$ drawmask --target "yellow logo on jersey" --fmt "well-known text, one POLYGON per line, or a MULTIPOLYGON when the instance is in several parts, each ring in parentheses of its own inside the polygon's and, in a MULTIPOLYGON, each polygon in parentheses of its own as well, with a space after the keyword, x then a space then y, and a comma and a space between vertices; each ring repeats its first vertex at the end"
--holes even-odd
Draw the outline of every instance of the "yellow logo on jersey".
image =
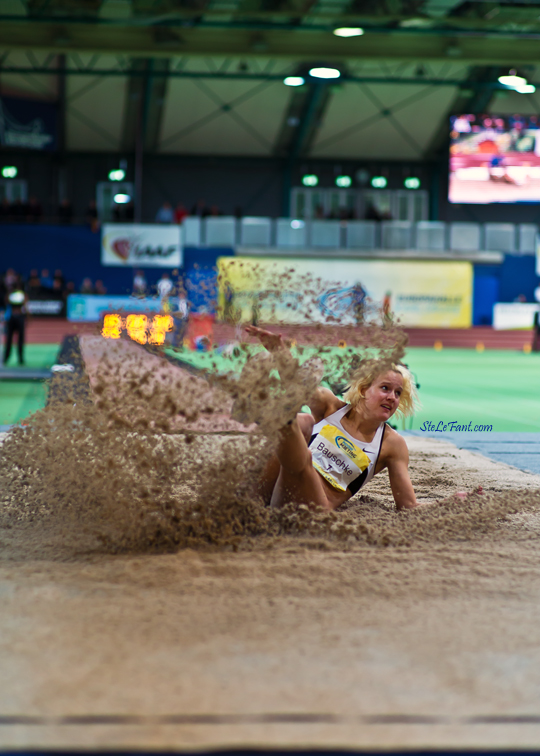
POLYGON ((364 452, 349 439, 336 427, 332 425, 325 425, 320 432, 319 435, 329 441, 345 453, 355 464, 362 473, 369 465, 371 460, 364 452))

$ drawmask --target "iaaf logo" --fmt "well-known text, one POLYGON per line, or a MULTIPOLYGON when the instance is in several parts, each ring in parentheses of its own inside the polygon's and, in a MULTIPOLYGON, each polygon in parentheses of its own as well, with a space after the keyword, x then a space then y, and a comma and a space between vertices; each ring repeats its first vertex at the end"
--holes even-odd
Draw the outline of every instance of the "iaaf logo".
POLYGON ((126 262, 131 256, 139 260, 143 258, 167 258, 175 254, 177 248, 177 244, 167 245, 161 245, 141 244, 139 239, 131 237, 118 237, 111 240, 107 239, 108 245, 112 252, 122 260, 126 262))

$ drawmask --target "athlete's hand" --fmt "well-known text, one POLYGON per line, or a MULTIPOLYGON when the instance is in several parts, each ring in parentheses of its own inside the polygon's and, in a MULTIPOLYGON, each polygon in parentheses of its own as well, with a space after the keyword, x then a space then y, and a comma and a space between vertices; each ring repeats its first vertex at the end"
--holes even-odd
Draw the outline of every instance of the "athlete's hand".
POLYGON ((285 348, 285 344, 281 333, 277 334, 267 330, 254 326, 250 325, 245 327, 245 331, 250 335, 258 339, 265 348, 270 352, 285 348))

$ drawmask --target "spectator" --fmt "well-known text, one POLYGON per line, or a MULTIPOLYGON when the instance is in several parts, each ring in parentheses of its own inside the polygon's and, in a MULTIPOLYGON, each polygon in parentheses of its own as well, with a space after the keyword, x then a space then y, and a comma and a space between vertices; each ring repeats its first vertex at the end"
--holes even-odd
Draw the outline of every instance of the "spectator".
POLYGON ((216 217, 222 215, 222 214, 217 205, 212 205, 210 210, 208 214, 211 216, 216 217))
POLYGON ((178 299, 178 308, 172 314, 174 325, 173 346, 182 347, 189 320, 189 307, 187 297, 185 290, 181 284, 179 284, 178 299))
POLYGON ((57 216, 60 223, 67 224, 71 224, 73 217, 73 210, 72 206, 70 202, 66 197, 61 202, 58 211, 57 216))
POLYGON ((89 277, 85 277, 82 282, 81 288, 80 289, 80 293, 82 294, 91 295, 89 294, 94 294, 94 288, 91 280, 89 277))
POLYGON ((61 269, 56 269, 54 275, 54 281, 59 280, 61 285, 62 290, 64 287, 65 282, 61 269))
POLYGON ((160 299, 163 300, 167 299, 171 293, 173 289, 173 283, 168 273, 164 272, 161 277, 157 284, 157 288, 160 299))
POLYGON ((35 196, 31 196, 26 209, 27 213, 27 220, 30 222, 38 222, 42 220, 43 214, 43 209, 41 204, 35 196))
POLYGON ((377 209, 373 203, 369 203, 366 208, 365 213, 365 219, 369 220, 382 221, 382 215, 378 209, 377 209))
POLYGON ((191 210, 190 215, 193 216, 197 216, 203 218, 208 216, 209 212, 206 207, 206 203, 204 199, 199 199, 194 205, 191 210))
POLYGON ((107 293, 107 289, 104 285, 103 281, 101 279, 97 279, 95 283, 95 288, 94 293, 97 295, 106 295, 107 293))
POLYGON ((86 210, 85 217, 86 222, 91 228, 92 232, 96 232, 99 227, 98 214, 96 202, 94 199, 90 200, 90 201, 86 210))
POLYGON ((31 298, 38 296, 41 292, 41 281, 37 269, 32 269, 28 280, 27 287, 28 296, 31 298))
POLYGON ((26 214, 26 209, 24 204, 20 198, 13 203, 12 202, 11 210, 11 214, 13 218, 16 222, 21 222, 25 218, 26 214))
POLYGON ((172 206, 170 202, 164 202, 160 209, 158 211, 155 218, 156 223, 174 223, 174 212, 172 206))
POLYGON ((132 222, 134 218, 134 206, 132 202, 129 202, 125 204, 115 204, 112 211, 113 215, 113 220, 116 222, 132 222))
POLYGON ((12 220, 11 210, 11 206, 7 198, 4 198, 0 206, 0 222, 4 222, 12 220))
POLYGON ((18 280, 18 276, 13 268, 8 268, 5 274, 4 279, 4 283, 7 290, 11 290, 18 280))
POLYGON ((147 290, 147 282, 143 270, 137 270, 134 277, 133 282, 133 295, 138 296, 145 297, 147 290))
POLYGON ((175 210, 175 222, 178 224, 182 224, 184 218, 188 216, 188 212, 182 203, 178 203, 175 210))
POLYGON ((361 283, 357 281, 351 290, 351 295, 353 314, 357 326, 361 326, 364 322, 365 306, 366 292, 361 283))
POLYGON ((534 314, 533 325, 533 329, 532 352, 536 353, 540 351, 540 314, 538 310, 534 314))
POLYGON ((123 217, 125 221, 132 222, 134 219, 134 203, 131 201, 124 206, 123 215, 123 217))
POLYGON ((234 210, 234 217, 239 220, 242 219, 243 215, 243 211, 241 206, 237 205, 234 210))
POLYGON ((74 294, 76 293, 76 289, 75 284, 73 281, 68 281, 66 284, 64 291, 64 299, 67 300, 68 295, 74 294))
POLYGON ((53 288, 53 282, 48 269, 42 269, 41 276, 41 285, 42 289, 49 290, 53 288))

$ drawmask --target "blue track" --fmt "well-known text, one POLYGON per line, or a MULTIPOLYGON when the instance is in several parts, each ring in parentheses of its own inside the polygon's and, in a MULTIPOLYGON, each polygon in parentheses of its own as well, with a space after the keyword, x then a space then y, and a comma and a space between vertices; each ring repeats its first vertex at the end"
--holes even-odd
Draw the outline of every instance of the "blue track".
POLYGON ((502 462, 528 472, 540 474, 540 433, 528 432, 492 432, 488 433, 446 432, 437 432, 407 431, 402 434, 420 437, 428 437, 451 442, 461 449, 477 452, 498 462, 502 462))

